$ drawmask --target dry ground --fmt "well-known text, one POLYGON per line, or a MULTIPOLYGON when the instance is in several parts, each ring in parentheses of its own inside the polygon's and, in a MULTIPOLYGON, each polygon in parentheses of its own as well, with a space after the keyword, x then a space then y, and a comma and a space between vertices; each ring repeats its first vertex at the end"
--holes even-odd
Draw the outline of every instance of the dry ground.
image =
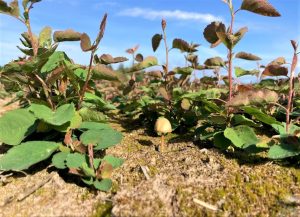
POLYGON ((140 217, 162 217, 227 216, 300 216, 300 170, 291 165, 282 165, 268 161, 262 157, 248 156, 241 153, 222 153, 215 149, 205 147, 200 144, 194 144, 192 136, 178 137, 172 134, 167 138, 169 151, 161 154, 154 149, 159 142, 159 138, 148 135, 143 128, 131 130, 127 127, 123 128, 119 123, 112 123, 113 127, 123 132, 124 138, 121 144, 108 150, 109 153, 125 159, 123 166, 115 171, 113 176, 114 184, 112 190, 108 193, 98 192, 84 187, 81 182, 73 177, 69 177, 63 172, 58 172, 52 167, 47 167, 48 161, 32 168, 24 174, 20 173, 9 176, 1 175, 0 188, 0 216, 6 217, 15 216, 25 217, 30 216, 97 216, 140 217))

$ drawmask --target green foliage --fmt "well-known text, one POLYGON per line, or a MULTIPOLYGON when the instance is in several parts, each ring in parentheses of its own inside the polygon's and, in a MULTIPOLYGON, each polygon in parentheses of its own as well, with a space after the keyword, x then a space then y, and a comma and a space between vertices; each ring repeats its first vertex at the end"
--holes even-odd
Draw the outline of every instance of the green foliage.
POLYGON ((224 132, 224 136, 230 140, 236 147, 241 148, 246 148, 250 146, 255 145, 259 142, 253 129, 248 126, 244 125, 239 125, 239 126, 231 128, 226 128, 224 132))
POLYGON ((10 149, 6 154, 1 157, 0 158, 0 170, 3 170, 7 171, 11 170, 18 171, 27 169, 31 166, 37 163, 46 159, 51 156, 51 154, 57 150, 59 146, 59 143, 43 141, 30 141, 32 142, 21 143, 21 144, 10 149))
POLYGON ((25 109, 18 109, 5 113, 0 119, 0 142, 2 142, 9 145, 18 145, 29 135, 34 131, 34 127, 35 125, 36 119, 32 113, 25 109))
POLYGON ((60 107, 55 111, 52 111, 51 109, 44 105, 34 104, 30 104, 32 105, 28 108, 34 114, 36 118, 42 120, 47 123, 56 126, 60 126, 68 122, 70 122, 72 118, 75 114, 75 109, 73 104, 66 104, 60 107))

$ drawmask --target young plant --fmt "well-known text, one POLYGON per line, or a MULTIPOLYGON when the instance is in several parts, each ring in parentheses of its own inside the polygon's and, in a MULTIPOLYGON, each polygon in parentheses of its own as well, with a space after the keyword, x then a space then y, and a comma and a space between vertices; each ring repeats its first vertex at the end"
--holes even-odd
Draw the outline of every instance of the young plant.
MULTIPOLYGON (((122 138, 122 134, 114 130, 107 124, 98 122, 106 122, 106 117, 96 109, 114 109, 114 107, 103 100, 95 85, 97 80, 119 80, 118 74, 101 63, 93 67, 93 61, 96 57, 95 53, 104 34, 107 15, 105 14, 101 23, 99 33, 94 43, 91 44, 89 36, 85 33, 78 33, 73 30, 59 31, 54 32, 53 39, 56 43, 52 44, 52 31, 50 27, 45 27, 38 37, 33 34, 30 22, 30 12, 34 4, 42 0, 22 0, 24 12, 22 17, 20 13, 19 5, 17 0, 12 1, 8 6, 6 2, 0 0, 0 12, 14 17, 26 25, 28 31, 22 34, 21 42, 27 49, 19 48, 26 56, 5 65, 1 72, 1 80, 6 90, 19 91, 23 90, 19 96, 23 102, 22 108, 5 113, 0 119, 0 144, 12 146, 7 153, 0 158, 0 170, 9 171, 18 171, 27 169, 31 166, 50 157, 54 153, 52 160, 53 165, 60 169, 68 168, 70 173, 80 175, 84 182, 100 190, 108 190, 111 186, 110 176, 112 169, 122 164, 122 160, 105 154, 106 149, 119 143, 122 138), (91 51, 90 63, 88 67, 75 64, 64 52, 55 51, 60 41, 80 41, 81 47, 84 52, 91 51)), ((124 58, 117 59, 112 58, 114 62, 121 62, 128 59, 124 58)), ((101 59, 107 62, 110 56, 101 59)))
POLYGON ((222 43, 227 47, 228 53, 227 57, 228 59, 226 67, 228 72, 229 92, 229 101, 231 101, 233 94, 233 78, 232 74, 233 68, 234 48, 243 37, 248 30, 248 28, 244 27, 240 29, 234 33, 234 26, 236 15, 239 12, 243 10, 249 11, 257 14, 265 16, 276 17, 280 16, 279 12, 270 4, 265 0, 243 0, 242 4, 238 10, 234 9, 233 0, 221 0, 229 7, 231 20, 229 26, 226 31, 225 24, 218 22, 213 22, 206 27, 204 31, 204 36, 207 41, 211 43, 211 47, 215 47, 222 43))

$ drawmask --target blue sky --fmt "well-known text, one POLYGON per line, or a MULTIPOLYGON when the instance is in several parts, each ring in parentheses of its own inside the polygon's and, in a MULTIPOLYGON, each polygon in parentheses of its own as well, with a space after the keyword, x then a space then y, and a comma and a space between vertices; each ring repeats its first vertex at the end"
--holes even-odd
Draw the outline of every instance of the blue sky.
MULTIPOLYGON (((216 19, 228 25, 230 19, 227 6, 220 0, 156 0, 150 1, 138 0, 43 0, 32 10, 31 19, 33 30, 37 35, 44 26, 50 25, 55 30, 61 30, 72 28, 77 31, 88 33, 92 39, 96 36, 100 21, 104 13, 108 12, 108 20, 106 32, 98 53, 109 53, 115 56, 129 56, 125 53, 126 49, 137 44, 141 45, 139 50, 144 56, 155 55, 163 65, 164 61, 164 53, 162 47, 154 54, 151 45, 151 39, 154 34, 162 32, 160 22, 163 17, 167 20, 167 30, 170 45, 173 38, 181 38, 187 41, 201 44, 198 54, 202 64, 208 57, 219 56, 226 58, 226 51, 223 45, 211 49, 202 34, 206 25, 216 19)), ((244 11, 238 13, 236 19, 235 30, 244 26, 248 26, 249 30, 242 41, 236 46, 235 51, 248 51, 263 58, 262 65, 280 56, 284 56, 290 61, 292 54, 292 49, 290 43, 290 39, 300 40, 300 0, 268 0, 281 13, 282 17, 276 18, 265 17, 244 11)), ((0 14, 0 65, 7 63, 21 54, 15 46, 20 45, 19 38, 20 33, 26 31, 25 27, 16 19, 0 14)), ((60 45, 59 50, 65 50, 77 63, 88 64, 89 55, 82 53, 78 42, 68 42, 60 45)), ((179 51, 172 50, 170 56, 172 66, 181 66, 185 63, 183 56, 179 51)), ((237 60, 234 62, 248 69, 256 68, 256 63, 237 60)), ((233 0, 235 7, 238 8, 243 0, 233 0)))

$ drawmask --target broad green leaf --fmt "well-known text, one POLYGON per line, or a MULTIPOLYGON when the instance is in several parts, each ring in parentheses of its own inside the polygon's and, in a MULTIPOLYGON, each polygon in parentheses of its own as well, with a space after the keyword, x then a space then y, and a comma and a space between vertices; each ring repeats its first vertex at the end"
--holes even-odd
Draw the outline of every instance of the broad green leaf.
POLYGON ((95 146, 98 144, 100 144, 103 139, 104 136, 106 136, 102 134, 102 130, 88 130, 84 132, 83 132, 80 137, 80 141, 83 142, 81 143, 87 146, 91 144, 95 146))
POLYGON ((73 153, 71 154, 72 153, 68 154, 67 158, 66 159, 66 166, 69 168, 80 168, 83 164, 87 162, 87 160, 88 160, 86 155, 81 154, 77 153, 73 153))
POLYGON ((58 152, 60 153, 56 153, 52 158, 52 163, 56 168, 61 169, 65 169, 66 167, 66 162, 67 156, 70 154, 66 152, 58 152))
POLYGON ((98 112, 97 110, 86 108, 88 107, 85 107, 79 110, 80 117, 81 116, 83 121, 92 122, 105 122, 103 123, 107 122, 107 116, 102 113, 103 112, 98 112))
POLYGON ((114 169, 119 167, 123 165, 122 164, 124 163, 124 160, 120 158, 115 157, 110 155, 106 155, 102 160, 103 161, 105 161, 112 165, 114 169))
POLYGON ((100 97, 94 94, 90 93, 85 93, 84 100, 86 102, 87 102, 91 103, 95 105, 102 110, 114 110, 117 108, 112 104, 111 104, 100 97))
POLYGON ((64 63, 67 65, 68 65, 72 62, 71 61, 68 56, 67 56, 65 52, 60 51, 56 51, 51 55, 45 65, 44 64, 41 70, 41 73, 48 73, 52 72, 52 71, 60 66, 64 63))
POLYGON ((76 129, 80 126, 82 122, 82 118, 79 113, 80 112, 76 111, 75 112, 71 120, 69 121, 71 122, 68 122, 60 126, 53 126, 53 130, 54 129, 60 132, 66 132, 71 129, 76 129))
POLYGON ((255 69, 253 70, 246 70, 240 67, 235 67, 235 74, 238 78, 239 77, 247 75, 255 75, 255 76, 259 75, 260 71, 255 69))
POLYGON ((50 157, 52 153, 58 149, 59 145, 59 143, 43 141, 31 141, 33 142, 29 142, 23 143, 10 149, 4 156, 0 157, 0 170, 4 170, 7 171, 9 170, 18 171, 22 170, 27 169, 31 166, 50 157))
POLYGON ((231 141, 224 136, 224 132, 222 131, 223 132, 218 132, 213 135, 214 143, 215 146, 223 150, 225 150, 231 145, 231 141))
POLYGON ((73 104, 66 104, 62 106, 61 106, 55 111, 53 111, 48 107, 44 105, 36 104, 32 104, 29 108, 30 111, 34 113, 35 117, 49 124, 56 126, 60 126, 66 123, 71 121, 74 116, 75 112, 75 108, 73 104))
POLYGON ((86 69, 78 68, 74 71, 74 73, 80 80, 85 81, 87 77, 88 71, 86 69))
POLYGON ((112 183, 111 179, 104 179, 100 181, 96 180, 94 183, 94 187, 99 190, 101 191, 105 191, 103 192, 109 191, 112 186, 112 183))
POLYGON ((236 54, 235 57, 238 58, 251 61, 257 61, 261 60, 261 58, 253 54, 244 52, 240 52, 236 54))
POLYGON ((157 50, 163 37, 161 34, 155 34, 152 38, 152 47, 154 52, 157 50))
POLYGON ((261 127, 261 124, 259 124, 250 119, 246 118, 244 115, 236 114, 235 114, 232 119, 233 121, 233 125, 246 125, 252 127, 261 127))
POLYGON ((68 30, 62 31, 58 31, 54 32, 53 38, 55 42, 72 41, 80 41, 81 33, 77 32, 73 31, 75 30, 69 29, 68 30))
POLYGON ((0 119, 0 142, 2 142, 8 145, 19 145, 27 136, 33 132, 36 119, 33 114, 32 114, 28 111, 25 109, 18 109, 16 110, 10 111, 4 114, 0 119))
POLYGON ((297 146, 293 144, 281 144, 279 145, 275 145, 271 147, 268 153, 268 157, 272 159, 282 159, 295 156, 300 155, 300 150, 299 145, 297 146))
POLYGON ((102 130, 89 130, 84 132, 80 137, 80 139, 84 145, 92 144, 95 145, 95 150, 100 150, 105 149, 118 144, 121 142, 122 138, 122 134, 119 132, 112 129, 104 129, 102 130))
MULTIPOLYGON (((286 123, 282 123, 280 124, 273 124, 271 125, 275 131, 281 135, 283 135, 287 134, 286 129, 286 123)), ((289 127, 289 134, 293 135, 296 132, 300 130, 300 127, 293 124, 290 124, 289 127)))
POLYGON ((224 132, 224 136, 232 142, 236 147, 241 148, 246 148, 252 145, 256 145, 259 141, 257 138, 255 133, 253 129, 248 126, 244 125, 240 125, 232 128, 226 128, 224 132))
POLYGON ((51 36, 52 32, 52 28, 48 26, 44 28, 43 28, 41 32, 40 31, 39 40, 39 46, 42 47, 46 47, 50 46, 52 42, 52 38, 51 36))
POLYGON ((107 124, 95 122, 82 122, 80 126, 79 125, 79 129, 90 130, 96 130, 111 129, 111 127, 107 124))
POLYGON ((266 0, 243 0, 241 7, 242 10, 246 10, 257 14, 265 16, 276 17, 281 16, 279 12, 266 0))
POLYGON ((261 122, 269 125, 276 124, 280 124, 280 122, 278 122, 275 118, 264 113, 260 110, 256 108, 252 107, 243 107, 243 109, 245 112, 246 113, 253 116, 253 117, 259 121, 261 121, 261 122))

